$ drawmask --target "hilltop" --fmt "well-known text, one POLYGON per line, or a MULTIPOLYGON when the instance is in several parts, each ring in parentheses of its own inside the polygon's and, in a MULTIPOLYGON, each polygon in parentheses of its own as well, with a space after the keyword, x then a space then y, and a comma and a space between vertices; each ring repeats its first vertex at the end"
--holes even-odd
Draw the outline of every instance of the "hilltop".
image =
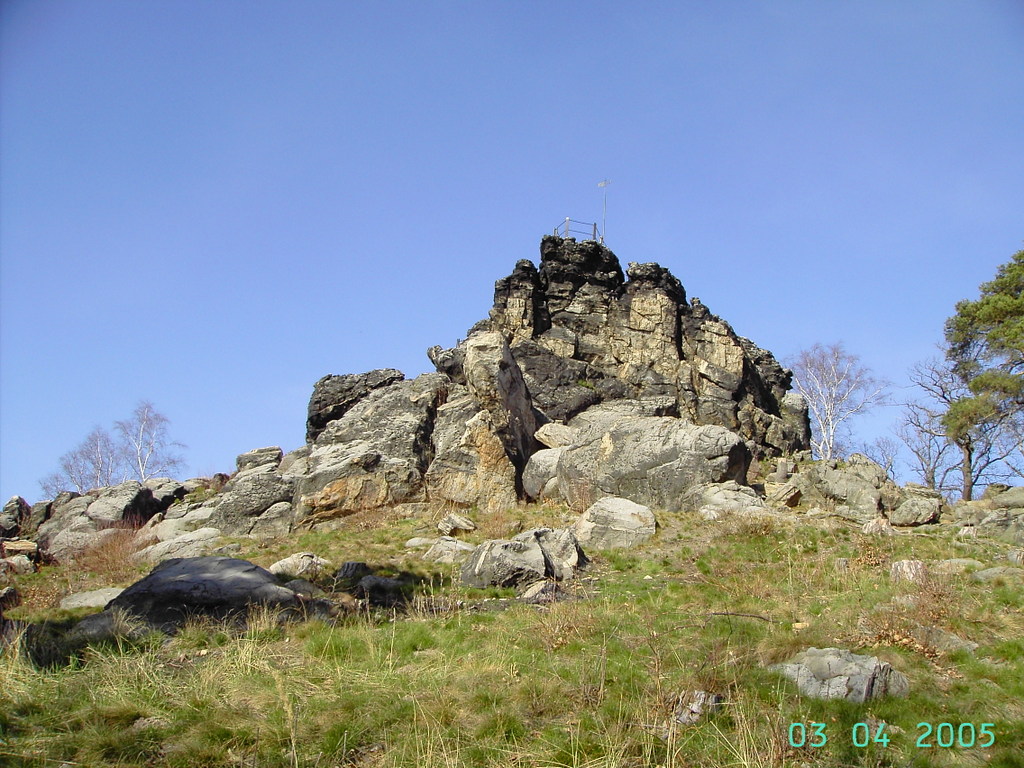
POLYGON ((427 351, 437 371, 408 380, 395 369, 325 376, 315 383, 308 407, 305 446, 288 454, 272 446, 241 452, 230 476, 129 482, 29 505, 16 496, 0 512, 3 654, 0 670, 0 755, 16 764, 370 766, 904 765, 924 754, 928 765, 1020 765, 1024 693, 1024 489, 993 486, 982 500, 954 506, 920 485, 898 486, 867 457, 812 462, 807 407, 774 355, 737 334, 657 263, 621 263, 602 243, 550 236, 541 241, 539 265, 525 259, 495 285, 494 306, 454 348, 427 351))

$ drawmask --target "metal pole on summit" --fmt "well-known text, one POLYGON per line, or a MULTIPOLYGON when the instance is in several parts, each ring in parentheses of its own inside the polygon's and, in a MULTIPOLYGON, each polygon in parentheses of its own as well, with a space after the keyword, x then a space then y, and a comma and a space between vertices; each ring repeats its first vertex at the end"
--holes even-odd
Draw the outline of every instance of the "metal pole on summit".
POLYGON ((612 181, 605 179, 597 184, 598 187, 604 189, 603 200, 603 208, 602 225, 600 241, 603 245, 606 237, 606 224, 607 202, 607 187, 612 181))

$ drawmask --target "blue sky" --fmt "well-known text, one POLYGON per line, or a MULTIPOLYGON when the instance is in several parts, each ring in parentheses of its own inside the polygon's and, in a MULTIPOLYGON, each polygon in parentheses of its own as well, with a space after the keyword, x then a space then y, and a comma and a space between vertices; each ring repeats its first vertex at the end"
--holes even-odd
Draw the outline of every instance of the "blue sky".
MULTIPOLYGON (((300 447, 311 386, 322 375, 396 366, 410 376, 430 369, 426 347, 453 344, 491 305, 493 284, 521 258, 536 259, 539 239, 565 217, 601 219, 600 179, 609 178, 607 242, 622 261, 658 261, 738 331, 783 358, 813 344, 841 341, 879 375, 904 384, 908 366, 934 354, 944 319, 1024 243, 1024 5, 1018 0, 622 2, 338 2, 247 0, 5 0, 0 6, 0 496, 39 499, 38 481, 96 425, 109 426, 146 398, 171 419, 172 437, 186 444, 190 475, 232 470, 235 454, 266 445, 300 447)), ((894 413, 881 413, 860 425, 863 438, 885 431, 894 413)))

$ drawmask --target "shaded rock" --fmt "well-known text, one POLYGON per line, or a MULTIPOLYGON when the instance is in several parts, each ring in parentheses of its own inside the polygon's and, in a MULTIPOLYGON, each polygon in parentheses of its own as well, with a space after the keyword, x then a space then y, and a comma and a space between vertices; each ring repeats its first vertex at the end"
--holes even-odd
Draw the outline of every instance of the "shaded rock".
POLYGON ((277 576, 285 576, 295 578, 317 579, 331 567, 330 561, 320 557, 311 552, 303 552, 291 555, 269 566, 268 571, 277 576))
POLYGON ((1024 549, 1014 549, 1007 553, 1007 559, 1012 563, 1019 565, 1024 565, 1024 549))
POLYGON ((158 627, 174 627, 196 615, 224 618, 244 613, 251 605, 265 605, 281 608, 298 608, 299 601, 295 593, 280 585, 272 573, 245 560, 222 557, 195 557, 166 560, 155 567, 146 577, 127 588, 108 605, 107 611, 118 609, 158 627))
POLYGON ((539 605, 547 604, 558 600, 560 592, 557 582, 549 580, 543 580, 534 582, 525 586, 519 594, 519 598, 523 603, 539 605))
POLYGON ((475 334, 465 341, 464 373, 469 391, 475 401, 489 413, 492 428, 503 444, 509 459, 520 473, 530 456, 538 447, 534 437, 538 427, 529 393, 521 371, 501 333, 491 332, 475 334))
POLYGON ((551 449, 542 449, 535 452, 530 458, 523 473, 522 480, 523 492, 529 500, 538 500, 546 498, 555 498, 559 495, 557 475, 557 465, 564 448, 555 448, 551 449))
POLYGON ((313 444, 329 423, 344 416, 352 407, 372 391, 383 388, 404 380, 404 374, 394 369, 380 369, 361 374, 333 375, 324 376, 316 383, 308 406, 306 442, 313 444))
POLYGON ((32 508, 21 496, 15 496, 7 501, 0 512, 0 537, 17 537, 21 532, 22 526, 30 517, 32 513, 32 508))
POLYGON ((112 600, 117 597, 123 592, 123 588, 112 587, 72 594, 60 600, 60 609, 65 610, 71 610, 83 608, 103 608, 112 600))
POLYGON ((656 529, 656 519, 650 508, 625 499, 614 497, 606 497, 592 504, 580 517, 573 526, 573 531, 580 544, 587 548, 604 549, 629 548, 645 542, 655 535, 656 529))
POLYGON ((300 578, 296 578, 285 583, 284 586, 299 595, 306 598, 323 598, 326 594, 324 591, 308 580, 300 578))
POLYGON ((373 571, 365 562, 349 561, 342 564, 334 574, 332 580, 335 591, 352 590, 360 580, 366 576, 372 575, 373 571))
POLYGON ((22 603, 21 595, 15 587, 11 585, 0 587, 0 617, 1 619, 4 611, 17 607, 22 603))
POLYGON ((801 694, 814 698, 825 699, 845 699, 852 702, 860 703, 885 696, 905 697, 909 691, 909 683, 906 677, 878 658, 853 654, 848 651, 835 648, 809 648, 781 664, 771 665, 769 669, 776 671, 795 682, 801 694))
POLYGON ((407 601, 407 582, 400 579, 370 574, 360 579, 353 590, 353 595, 357 598, 366 600, 371 606, 393 606, 407 601))

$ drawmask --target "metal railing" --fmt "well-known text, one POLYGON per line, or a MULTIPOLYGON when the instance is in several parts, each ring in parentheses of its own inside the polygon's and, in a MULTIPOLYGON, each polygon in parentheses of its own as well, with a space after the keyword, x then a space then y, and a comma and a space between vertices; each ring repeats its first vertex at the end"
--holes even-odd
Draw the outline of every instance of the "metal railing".
POLYGON ((577 235, 603 243, 604 239, 603 235, 599 231, 597 223, 590 223, 574 220, 567 217, 553 229, 553 234, 564 238, 568 238, 577 235))

